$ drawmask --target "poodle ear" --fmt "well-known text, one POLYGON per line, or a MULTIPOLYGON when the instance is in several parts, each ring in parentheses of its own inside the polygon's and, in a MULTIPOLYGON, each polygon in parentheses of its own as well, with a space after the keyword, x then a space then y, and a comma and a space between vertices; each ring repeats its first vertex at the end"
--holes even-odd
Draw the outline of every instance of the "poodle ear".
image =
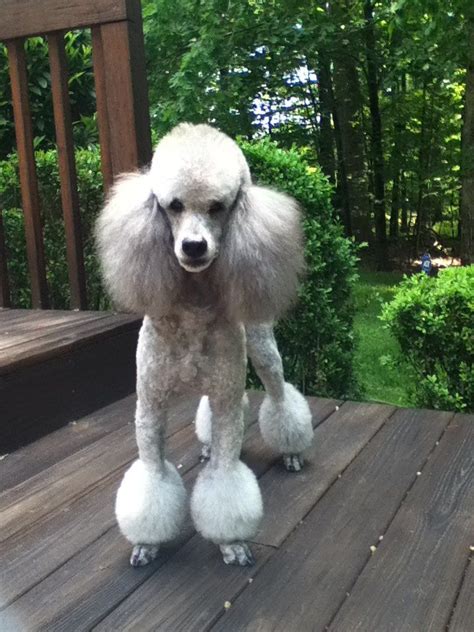
POLYGON ((228 229, 217 261, 220 274, 223 278, 221 287, 226 288, 229 316, 248 322, 268 321, 277 318, 289 307, 296 295, 299 279, 304 267, 304 248, 300 212, 297 202, 289 196, 264 187, 252 186, 242 192, 240 199, 230 219, 228 229))
POLYGON ((104 280, 109 293, 120 308, 144 314, 152 309, 154 314, 162 312, 171 299, 173 286, 178 272, 172 252, 172 242, 171 231, 152 191, 149 173, 132 173, 121 176, 111 190, 106 203, 97 220, 95 235, 104 280))

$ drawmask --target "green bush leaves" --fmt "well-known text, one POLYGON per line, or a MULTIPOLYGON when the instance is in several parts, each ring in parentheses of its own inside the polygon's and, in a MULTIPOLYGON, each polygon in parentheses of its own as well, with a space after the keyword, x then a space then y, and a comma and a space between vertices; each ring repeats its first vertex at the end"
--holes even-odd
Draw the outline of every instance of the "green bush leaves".
POLYGON ((429 277, 422 273, 404 279, 393 300, 384 307, 382 318, 397 339, 404 355, 412 366, 418 378, 414 386, 417 405, 465 412, 474 411, 474 266, 459 268, 450 268, 440 272, 438 277, 429 277))

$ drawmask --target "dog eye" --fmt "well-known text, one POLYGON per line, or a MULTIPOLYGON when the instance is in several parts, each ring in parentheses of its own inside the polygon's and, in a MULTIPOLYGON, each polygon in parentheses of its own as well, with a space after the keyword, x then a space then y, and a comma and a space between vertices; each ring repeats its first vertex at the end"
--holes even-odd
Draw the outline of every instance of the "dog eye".
POLYGON ((179 199, 175 198, 176 199, 173 199, 169 205, 169 209, 170 209, 175 212, 181 212, 184 208, 183 204, 182 203, 179 199))
POLYGON ((210 207, 209 206, 209 211, 211 214, 216 213, 218 213, 224 210, 225 208, 224 204, 221 202, 217 201, 213 203, 212 203, 210 207))

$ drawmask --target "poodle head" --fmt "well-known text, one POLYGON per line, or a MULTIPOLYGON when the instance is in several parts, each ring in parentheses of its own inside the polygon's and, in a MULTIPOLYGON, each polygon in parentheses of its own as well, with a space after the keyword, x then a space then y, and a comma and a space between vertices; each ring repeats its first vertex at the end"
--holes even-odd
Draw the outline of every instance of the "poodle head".
POLYGON ((206 125, 181 124, 175 128, 158 143, 149 171, 122 176, 115 184, 97 221, 96 234, 103 275, 110 293, 120 307, 157 316, 178 310, 184 305, 214 307, 231 319, 245 322, 270 320, 277 317, 295 298, 299 275, 303 267, 303 246, 298 204, 287 195, 252 184, 248 166, 240 147, 226 135, 206 125))
POLYGON ((161 140, 155 151, 150 171, 150 185, 159 208, 170 228, 173 240, 173 251, 180 266, 189 273, 203 272, 218 257, 223 236, 230 217, 238 203, 242 190, 251 184, 249 169, 240 148, 226 135, 206 125, 180 124, 161 140))

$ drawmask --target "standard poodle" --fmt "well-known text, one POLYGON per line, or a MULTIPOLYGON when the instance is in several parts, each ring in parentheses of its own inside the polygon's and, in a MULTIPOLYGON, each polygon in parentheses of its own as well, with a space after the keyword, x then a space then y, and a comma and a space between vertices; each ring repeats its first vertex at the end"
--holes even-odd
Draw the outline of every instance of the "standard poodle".
POLYGON ((223 133, 207 125, 180 124, 159 142, 148 170, 122 176, 115 185, 98 220, 96 230, 99 254, 107 288, 119 307, 144 315, 137 351, 137 404, 135 422, 139 457, 126 472, 117 493, 116 514, 121 531, 133 546, 131 565, 142 566, 156 557, 160 543, 176 538, 187 512, 187 494, 176 467, 165 458, 165 431, 169 409, 177 396, 194 393, 202 396, 196 417, 196 433, 204 445, 203 455, 211 457, 197 478, 191 498, 191 513, 196 529, 203 537, 217 544, 227 564, 248 565, 254 562, 248 543, 255 535, 262 516, 262 500, 256 476, 240 459, 244 430, 245 387, 247 354, 267 391, 259 412, 259 423, 264 440, 283 456, 284 465, 290 472, 302 468, 302 452, 310 445, 313 434, 310 409, 304 397, 284 380, 282 364, 273 333, 273 322, 293 301, 303 264, 303 243, 298 206, 290 196, 253 184, 246 159, 237 144, 223 133))

